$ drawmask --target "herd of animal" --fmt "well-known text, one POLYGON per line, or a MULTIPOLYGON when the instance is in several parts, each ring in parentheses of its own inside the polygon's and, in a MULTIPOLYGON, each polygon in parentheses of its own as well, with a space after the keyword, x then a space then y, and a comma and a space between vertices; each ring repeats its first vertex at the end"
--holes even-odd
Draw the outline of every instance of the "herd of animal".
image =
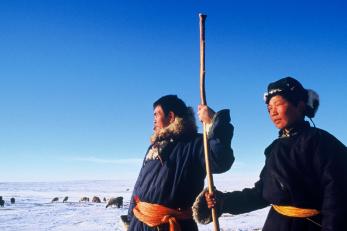
MULTIPOLYGON (((119 197, 111 197, 111 198, 107 200, 104 196, 103 201, 105 204, 106 202, 106 208, 110 207, 115 207, 119 208, 123 207, 123 197, 121 196, 119 197)), ((91 201, 93 203, 100 203, 102 202, 100 198, 96 196, 94 196, 91 201)), ((81 202, 90 202, 89 197, 83 197, 78 201, 81 202)), ((0 196, 0 207, 4 207, 5 203, 2 196, 0 196)), ((59 197, 54 197, 51 201, 51 203, 58 202, 59 202, 59 197)), ((64 203, 68 201, 68 196, 67 196, 63 198, 62 202, 64 203)), ((12 197, 10 200, 11 204, 14 204, 15 202, 15 198, 12 197)))
MULTIPOLYGON (((4 201, 2 196, 0 196, 0 207, 4 207, 5 203, 5 201, 4 201)), ((14 204, 15 203, 15 199, 13 196, 10 200, 11 204, 14 204)))
MULTIPOLYGON (((104 196, 103 201, 103 202, 107 203, 106 206, 106 208, 111 207, 109 206, 114 207, 112 206, 119 208, 123 207, 123 197, 121 196, 119 197, 111 197, 111 198, 107 200, 104 196)), ((100 198, 96 196, 93 196, 91 200, 92 203, 100 203, 102 202, 100 198)), ((90 202, 90 201, 89 197, 83 197, 78 201, 81 202, 90 202)), ((55 202, 59 202, 59 198, 58 197, 54 197, 51 202, 53 203, 55 202)), ((64 203, 68 201, 68 196, 67 196, 61 201, 64 203)))
MULTIPOLYGON (((123 197, 112 197, 109 199, 107 200, 104 196, 103 200, 106 204, 106 208, 111 207, 109 206, 119 208, 123 207, 123 197)), ((91 202, 96 203, 101 203, 101 201, 100 197, 94 196, 91 201, 91 202)), ((89 197, 83 197, 78 201, 81 202, 89 202, 89 197)), ((0 207, 4 207, 5 203, 5 200, 2 199, 2 196, 0 196, 0 207)), ((59 202, 59 197, 54 197, 50 203, 59 202)), ((10 200, 11 204, 13 204, 17 201, 16 200, 13 196, 10 200)), ((69 197, 65 196, 62 202, 64 203, 68 201, 69 197)))

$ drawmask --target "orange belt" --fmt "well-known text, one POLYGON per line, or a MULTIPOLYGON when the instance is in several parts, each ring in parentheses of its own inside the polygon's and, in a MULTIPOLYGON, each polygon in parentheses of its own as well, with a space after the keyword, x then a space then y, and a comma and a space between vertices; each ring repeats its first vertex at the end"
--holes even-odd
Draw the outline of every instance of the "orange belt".
POLYGON ((315 209, 311 209, 299 208, 291 206, 286 206, 272 205, 272 208, 277 212, 283 215, 291 217, 302 218, 306 218, 314 216, 319 214, 321 212, 315 209))
POLYGON ((169 223, 170 231, 179 231, 182 229, 176 219, 181 220, 188 219, 192 219, 192 212, 190 209, 182 211, 179 209, 171 209, 161 205, 157 204, 153 204, 145 202, 140 201, 138 197, 135 197, 136 206, 134 207, 133 212, 136 218, 147 225, 151 227, 155 227, 160 225, 169 223))

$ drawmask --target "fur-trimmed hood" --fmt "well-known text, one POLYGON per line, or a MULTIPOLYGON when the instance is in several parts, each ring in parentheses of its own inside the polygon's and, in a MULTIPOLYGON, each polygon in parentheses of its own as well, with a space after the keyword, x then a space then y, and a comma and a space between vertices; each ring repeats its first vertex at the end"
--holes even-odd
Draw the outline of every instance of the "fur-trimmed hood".
POLYGON ((176 115, 174 122, 172 123, 168 126, 159 130, 154 132, 150 139, 152 145, 156 142, 165 140, 169 140, 173 139, 173 140, 190 138, 190 137, 194 136, 197 132, 197 128, 195 120, 194 113, 193 109, 190 107, 188 107, 188 111, 186 116, 184 118, 178 117, 176 115))

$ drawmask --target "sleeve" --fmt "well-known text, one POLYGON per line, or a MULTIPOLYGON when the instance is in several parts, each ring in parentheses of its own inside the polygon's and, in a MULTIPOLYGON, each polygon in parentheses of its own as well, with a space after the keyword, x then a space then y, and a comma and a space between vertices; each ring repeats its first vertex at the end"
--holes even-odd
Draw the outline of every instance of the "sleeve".
MULTIPOLYGON (((229 110, 225 109, 218 112, 215 115, 212 122, 212 125, 209 130, 208 135, 209 152, 210 162, 211 169, 212 173, 221 173, 226 171, 230 169, 234 161, 234 156, 233 151, 231 148, 231 141, 233 134, 234 129, 230 122, 229 110)), ((201 158, 203 167, 205 170, 205 162, 203 146, 202 144, 201 151, 201 158)))
POLYGON ((136 195, 137 187, 139 180, 139 176, 135 184, 132 194, 132 196, 131 196, 129 205, 127 217, 128 217, 128 221, 130 222, 133 218, 134 215, 133 212, 134 207, 136 206, 135 199, 134 199, 136 195))
POLYGON ((270 204, 262 198, 262 183, 260 179, 257 183, 256 181, 254 188, 246 188, 241 191, 235 191, 227 193, 223 193, 222 198, 223 203, 222 208, 222 212, 224 213, 228 213, 236 215, 236 214, 240 214, 249 212, 266 207, 270 204))
POLYGON ((151 145, 147 150, 144 158, 142 163, 142 167, 141 168, 133 190, 129 205, 127 217, 128 217, 129 222, 131 221, 134 215, 133 214, 133 210, 136 205, 135 200, 136 199, 134 199, 137 193, 140 182, 143 180, 141 176, 141 172, 144 164, 145 162, 146 156, 148 152, 151 147, 151 145))
POLYGON ((320 187, 322 191, 322 205, 321 209, 322 219, 322 231, 331 231, 344 229, 347 225, 345 218, 347 214, 346 207, 347 206, 345 196, 346 192, 347 164, 347 150, 345 146, 335 138, 330 137, 326 138, 321 137, 319 145, 316 145, 315 151, 317 155, 319 164, 318 167, 321 173, 320 182, 320 187))
POLYGON ((134 196, 134 192, 133 191, 130 201, 128 211, 128 219, 130 222, 133 217, 133 210, 135 206, 134 196))

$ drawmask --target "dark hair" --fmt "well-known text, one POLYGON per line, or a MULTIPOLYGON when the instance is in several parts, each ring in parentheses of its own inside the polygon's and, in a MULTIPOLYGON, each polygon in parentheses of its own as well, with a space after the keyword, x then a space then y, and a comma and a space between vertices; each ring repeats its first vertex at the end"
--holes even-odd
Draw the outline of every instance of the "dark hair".
POLYGON ((188 109, 184 101, 177 97, 177 95, 167 95, 160 98, 153 103, 153 108, 158 107, 156 106, 161 106, 164 112, 165 116, 167 116, 170 111, 174 112, 176 116, 180 117, 182 118, 186 116, 188 112, 188 109))

